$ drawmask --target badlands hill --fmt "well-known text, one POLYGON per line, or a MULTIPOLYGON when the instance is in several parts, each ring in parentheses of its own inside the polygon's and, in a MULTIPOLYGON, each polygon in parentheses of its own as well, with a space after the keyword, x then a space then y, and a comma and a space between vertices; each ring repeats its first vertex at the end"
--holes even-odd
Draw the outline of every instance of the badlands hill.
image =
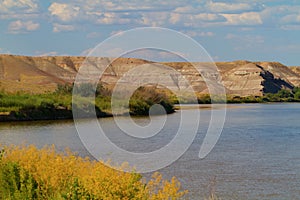
MULTIPOLYGON (((294 67, 288 67, 276 62, 261 62, 235 61, 233 62, 219 62, 215 63, 221 76, 217 78, 217 73, 210 68, 211 63, 188 63, 180 62, 160 63, 160 65, 165 65, 170 67, 179 73, 200 93, 207 93, 208 91, 203 76, 216 77, 216 80, 221 81, 224 85, 228 94, 244 96, 252 95, 256 96, 260 96, 264 93, 275 93, 282 88, 291 89, 296 86, 300 86, 300 68, 294 67), (201 76, 192 65, 199 67, 202 71, 201 76)), ((85 57, 66 56, 38 57, 7 55, 0 55, 0 89, 11 92, 23 91, 33 93, 41 93, 55 90, 58 84, 72 83, 75 79, 77 73, 81 65, 84 61, 85 57)), ((109 68, 105 71, 101 79, 104 84, 109 86, 114 84, 128 72, 138 66, 143 65, 146 70, 158 78, 162 75, 160 72, 160 66, 152 62, 144 60, 131 58, 119 58, 111 63, 109 68)), ((176 74, 167 80, 172 80, 176 86, 181 82, 176 74)), ((94 61, 89 63, 92 66, 91 75, 93 70, 97 70, 97 57, 94 61)), ((138 77, 146 75, 132 71, 133 80, 134 76, 138 77)), ((124 84, 131 84, 129 80, 124 84)))

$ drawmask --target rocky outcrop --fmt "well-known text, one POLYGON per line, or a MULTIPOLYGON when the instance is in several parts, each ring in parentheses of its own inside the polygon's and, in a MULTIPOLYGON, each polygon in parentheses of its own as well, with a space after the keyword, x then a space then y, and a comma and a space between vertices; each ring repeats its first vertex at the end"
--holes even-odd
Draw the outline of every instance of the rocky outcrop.
POLYGON ((258 96, 262 95, 263 85, 261 84, 263 80, 263 78, 261 74, 263 70, 253 63, 247 63, 236 67, 223 73, 223 80, 224 86, 228 89, 229 93, 233 94, 237 94, 241 96, 247 95, 251 95, 258 96))
POLYGON ((228 93, 241 95, 242 96, 252 95, 255 96, 260 96, 264 93, 277 93, 281 89, 291 89, 300 83, 300 76, 287 67, 279 63, 267 62, 261 62, 259 63, 248 63, 235 67, 228 71, 223 73, 223 81, 224 85, 229 91, 228 93))
MULTIPOLYGON (((101 60, 110 64, 101 77, 100 81, 109 87, 113 87, 117 81, 121 82, 125 85, 132 86, 138 83, 137 80, 142 80, 147 81, 152 78, 159 80, 176 89, 180 90, 186 88, 190 85, 199 93, 208 93, 207 84, 208 81, 224 84, 227 94, 246 96, 250 95, 259 96, 269 92, 274 93, 283 88, 290 89, 300 85, 300 68, 295 67, 291 68, 276 62, 260 62, 238 61, 231 62, 201 63, 172 62, 159 64, 144 60, 132 58, 120 58, 116 59, 102 58, 94 58, 89 60, 90 70, 89 72, 91 76, 96 75, 96 72, 99 68, 98 61, 101 60), (213 69, 216 64, 217 71, 213 69), (195 65, 200 70, 196 71, 195 65)), ((8 55, 0 55, 0 88, 10 92, 23 91, 37 93, 52 91, 60 84, 73 83, 80 67, 85 60, 85 57, 65 56, 35 57, 8 55)))
POLYGON ((298 75, 300 75, 300 66, 291 66, 293 67, 289 67, 292 71, 298 75))

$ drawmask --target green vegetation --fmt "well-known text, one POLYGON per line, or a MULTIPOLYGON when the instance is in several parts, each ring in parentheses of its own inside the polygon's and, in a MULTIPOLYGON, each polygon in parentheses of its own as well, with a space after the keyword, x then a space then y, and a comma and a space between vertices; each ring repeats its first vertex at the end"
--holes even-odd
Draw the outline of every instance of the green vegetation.
MULTIPOLYGON (((75 87, 72 85, 59 85, 55 92, 40 94, 30 94, 21 92, 15 93, 7 93, 0 90, 0 121, 29 120, 67 119, 71 119, 73 117, 72 110, 72 94, 73 90, 76 91, 77 97, 75 102, 73 102, 73 106, 79 111, 80 117, 91 117, 95 110, 97 117, 103 117, 112 116, 111 101, 111 90, 104 87, 101 84, 97 85, 95 93, 89 89, 93 86, 89 83, 85 83, 75 87)), ((180 100, 170 91, 148 86, 150 87, 141 87, 134 92, 130 99, 129 104, 123 99, 118 99, 115 103, 120 106, 120 115, 125 114, 129 110, 130 115, 147 115, 151 106, 155 104, 159 104, 163 106, 168 114, 175 111, 173 105, 176 103, 190 103, 191 95, 187 94, 183 95, 180 100)), ((291 90, 283 89, 274 94, 270 93, 267 93, 262 96, 247 96, 227 95, 227 103, 254 103, 277 102, 300 102, 300 87, 296 87, 291 90)), ((211 104, 211 98, 209 95, 199 94, 197 96, 198 103, 203 104, 211 104)), ((221 97, 214 97, 214 103, 225 103, 221 97)))
POLYGON ((163 106, 165 109, 167 113, 173 113, 174 111, 173 104, 164 93, 157 91, 155 87, 140 87, 139 89, 135 91, 131 98, 129 102, 130 114, 133 115, 143 115, 144 113, 148 113, 151 106, 155 104, 159 104, 163 106))
POLYGON ((22 200, 79 200, 83 199, 88 200, 95 200, 97 199, 110 200, 114 199, 119 200, 133 199, 140 200, 162 200, 169 199, 176 200, 188 192, 181 190, 180 183, 174 176, 171 180, 164 180, 161 174, 157 173, 153 174, 152 179, 146 182, 141 175, 132 171, 131 173, 123 172, 122 169, 131 169, 125 164, 116 170, 108 166, 108 164, 104 165, 103 162, 93 161, 87 158, 82 158, 73 154, 72 152, 66 150, 66 153, 58 153, 54 146, 50 147, 45 147, 39 150, 35 146, 21 147, 12 146, 8 147, 4 147, 0 154, 0 199, 15 200, 15 199, 22 200))
MULTIPOLYGON (((88 83, 84 83, 75 88, 73 85, 59 85, 55 92, 42 94, 31 94, 19 92, 14 94, 10 93, 0 92, 0 121, 5 120, 9 121, 14 120, 36 120, 59 119, 63 119, 72 118, 72 94, 73 88, 76 92, 77 96, 76 101, 73 105, 77 108, 82 117, 90 117, 95 109, 97 117, 111 116, 111 92, 99 84, 96 88, 95 94, 89 89, 93 86, 88 83)), ((148 115, 149 109, 153 104, 161 104, 166 110, 168 114, 174 112, 173 105, 164 94, 160 94, 154 87, 140 87, 132 96, 127 106, 123 100, 120 100, 119 104, 130 109, 130 115, 148 115)))
MULTIPOLYGON (((258 103, 277 102, 300 102, 300 87, 296 87, 292 90, 283 89, 279 90, 276 94, 271 93, 267 93, 262 96, 246 96, 228 95, 227 98, 227 103, 258 103)), ((209 95, 199 95, 198 98, 198 103, 203 104, 209 104, 211 103, 211 99, 209 95)), ((218 101, 217 101, 217 103, 223 103, 218 101)))
POLYGON ((10 94, 2 92, 0 94, 0 112, 5 113, 9 113, 8 120, 12 119, 21 120, 47 119, 70 118, 72 114, 71 111, 71 95, 66 94, 64 95, 55 93, 47 94, 30 94, 22 93, 10 94))
POLYGON ((260 103, 269 102, 268 100, 264 101, 264 97, 262 96, 238 96, 234 95, 236 96, 228 96, 227 99, 227 103, 260 103))

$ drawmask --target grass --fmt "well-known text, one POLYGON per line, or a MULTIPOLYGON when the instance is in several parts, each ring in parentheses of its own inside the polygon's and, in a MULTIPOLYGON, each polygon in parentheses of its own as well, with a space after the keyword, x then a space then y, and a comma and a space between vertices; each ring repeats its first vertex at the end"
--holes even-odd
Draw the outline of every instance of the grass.
MULTIPOLYGON (((91 117, 95 109, 98 117, 112 116, 111 101, 111 91, 100 85, 97 86, 96 95, 92 94, 90 88, 93 86, 87 83, 75 87, 71 85, 65 85, 59 86, 55 92, 39 94, 30 94, 22 92, 12 93, 6 93, 0 90, 0 120, 4 120, 8 121, 15 120, 38 120, 61 119, 68 119, 73 117, 72 112, 72 92, 74 88, 78 93, 77 97, 78 102, 74 103, 82 117, 91 117)), ((141 87, 133 93, 128 104, 123 98, 118 99, 115 102, 120 108, 118 112, 119 115, 125 114, 129 110, 130 115, 148 115, 150 107, 155 104, 159 104, 163 106, 168 114, 174 112, 174 103, 190 103, 191 96, 187 94, 177 97, 170 91, 153 87, 141 87)), ((287 90, 283 89, 274 94, 268 93, 261 96, 246 96, 228 95, 225 102, 221 96, 214 98, 214 103, 253 103, 278 102, 300 102, 300 88, 296 87, 292 90, 287 90)), ((197 94, 197 100, 199 104, 211 104, 211 99, 209 95, 201 94, 197 94)))
POLYGON ((38 107, 42 105, 44 103, 51 104, 56 107, 61 106, 63 106, 68 107, 71 103, 71 96, 69 95, 64 95, 44 94, 34 94, 18 93, 14 94, 2 93, 0 95, 0 107, 2 110, 9 109, 15 111, 17 111, 23 108, 30 107, 38 107))
POLYGON ((65 95, 54 93, 40 94, 16 93, 12 94, 1 92, 0 95, 0 112, 5 113, 9 113, 7 118, 14 120, 27 120, 46 119, 69 118, 71 117, 71 107, 72 97, 68 94, 63 94, 65 95))
MULTIPOLYGON (((164 180, 161 174, 157 173, 153 174, 152 179, 147 182, 143 179, 141 175, 133 171, 131 173, 115 170, 100 162, 91 160, 87 158, 82 158, 75 155, 69 151, 65 153, 58 153, 54 146, 38 149, 34 146, 11 146, 4 147, 0 154, 0 199, 5 199, 9 200, 18 199, 51 199, 55 200, 66 199, 74 200, 85 199, 101 199, 106 200, 117 199, 161 200, 170 199, 174 200, 178 199, 188 192, 180 189, 180 182, 174 177, 170 180, 164 180)), ((126 167, 126 165, 122 165, 119 169, 126 167)))
MULTIPOLYGON (((72 92, 74 87, 71 85, 65 85, 63 86, 59 86, 55 92, 39 94, 31 94, 22 92, 12 93, 0 92, 0 113, 9 113, 7 119, 8 120, 18 120, 61 119, 72 118, 72 92)), ((83 84, 75 88, 78 93, 75 104, 76 107, 83 116, 90 116, 95 108, 98 117, 109 116, 112 114, 111 107, 111 92, 101 86, 98 86, 96 92, 96 96, 91 93, 89 89, 93 85, 83 84)), ((151 106, 155 104, 161 104, 166 110, 168 114, 174 112, 173 104, 169 101, 165 95, 161 94, 154 88, 146 88, 142 87, 133 94, 127 106, 126 103, 123 99, 119 99, 117 103, 125 108, 129 109, 131 115, 147 115, 151 106)))
MULTIPOLYGON (((300 102, 300 88, 296 87, 292 90, 282 89, 280 90, 276 93, 266 93, 262 96, 248 96, 228 95, 225 102, 229 103, 257 103, 278 102, 300 102)), ((209 95, 207 95, 201 94, 203 95, 198 95, 198 103, 201 104, 209 104, 211 103, 211 99, 209 95)), ((225 103, 220 100, 219 104, 220 103, 225 103)), ((218 100, 214 102, 218 104, 218 100)))

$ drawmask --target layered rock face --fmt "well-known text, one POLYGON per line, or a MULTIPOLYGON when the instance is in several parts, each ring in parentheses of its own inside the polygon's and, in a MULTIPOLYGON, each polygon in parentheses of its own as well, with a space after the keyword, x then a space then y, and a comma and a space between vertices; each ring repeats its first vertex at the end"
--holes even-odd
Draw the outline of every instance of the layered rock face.
POLYGON ((223 74, 223 78, 224 86, 228 89, 230 94, 238 94, 242 96, 252 95, 256 96, 260 96, 264 93, 275 93, 282 89, 291 89, 295 86, 298 86, 300 83, 300 76, 294 72, 289 68, 279 63, 271 62, 258 62, 254 63, 248 62, 239 64, 230 70, 224 70, 223 74))
MULTIPOLYGON (((154 63, 150 61, 132 58, 120 58, 116 59, 100 58, 91 58, 85 64, 89 65, 90 75, 100 79, 103 84, 113 87, 118 82, 130 86, 143 84, 143 82, 151 83, 151 79, 156 80, 161 85, 167 85, 173 90, 181 90, 191 86, 196 91, 204 94, 208 93, 207 84, 214 83, 223 84, 227 94, 243 96, 259 96, 269 92, 274 93, 283 88, 290 89, 300 85, 300 70, 296 67, 290 68, 279 63, 273 62, 256 62, 240 61, 228 62, 206 63, 186 63, 182 62, 154 63), (101 77, 97 77, 97 70, 104 66, 99 66, 100 60, 110 64, 101 77)), ((64 56, 44 57, 36 57, 5 55, 0 55, 0 89, 10 92, 22 91, 34 93, 40 93, 55 90, 58 84, 72 83, 75 79, 80 67, 85 61, 85 57, 64 56)))
POLYGON ((262 83, 264 80, 261 74, 263 71, 262 69, 258 67, 253 63, 249 63, 239 66, 227 71, 223 74, 223 82, 225 87, 227 88, 229 92, 233 94, 237 94, 242 96, 247 95, 251 95, 258 96, 262 95, 262 93, 264 86, 263 87, 262 83))

